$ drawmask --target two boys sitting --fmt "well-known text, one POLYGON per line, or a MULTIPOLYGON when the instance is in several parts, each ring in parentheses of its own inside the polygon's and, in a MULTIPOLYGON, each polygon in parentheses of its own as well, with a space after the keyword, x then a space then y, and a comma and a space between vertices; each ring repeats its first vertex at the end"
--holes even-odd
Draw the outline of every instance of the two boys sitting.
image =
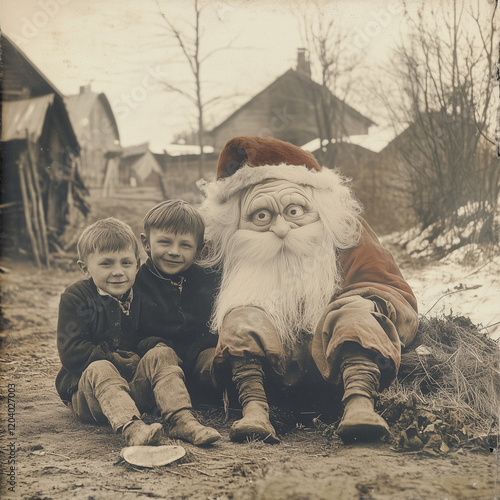
POLYGON ((185 373, 194 384, 213 389, 211 365, 217 337, 209 332, 208 323, 216 287, 216 276, 198 267, 194 262, 203 246, 204 222, 196 209, 183 201, 165 201, 150 210, 144 220, 144 232, 140 237, 149 259, 140 267, 139 246, 130 226, 114 218, 100 220, 84 230, 78 242, 79 267, 86 278, 69 286, 61 296, 57 334, 57 343, 62 367, 56 379, 56 388, 62 400, 69 405, 80 420, 91 423, 109 423, 115 432, 121 432, 127 446, 158 445, 163 437, 163 426, 159 423, 147 424, 139 418, 143 412, 159 413, 168 426, 168 437, 181 439, 196 445, 208 445, 220 439, 220 434, 215 429, 201 425, 192 413, 191 399, 185 384, 185 373))

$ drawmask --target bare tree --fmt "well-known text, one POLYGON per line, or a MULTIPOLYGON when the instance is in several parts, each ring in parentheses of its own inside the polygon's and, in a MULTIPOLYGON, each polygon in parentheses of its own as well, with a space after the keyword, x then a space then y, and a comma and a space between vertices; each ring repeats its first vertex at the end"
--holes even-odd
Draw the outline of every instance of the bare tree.
POLYGON ((204 176, 205 154, 204 148, 205 144, 205 112, 208 107, 223 97, 217 96, 206 100, 203 95, 203 66, 217 52, 231 48, 231 43, 223 47, 219 47, 205 53, 202 49, 203 36, 202 13, 207 4, 203 5, 200 0, 193 0, 189 2, 193 9, 193 23, 187 23, 185 30, 181 30, 169 17, 157 0, 157 4, 168 32, 172 36, 181 52, 182 56, 187 63, 195 85, 180 86, 168 81, 163 82, 168 90, 179 93, 195 106, 197 114, 197 139, 200 147, 199 168, 199 177, 204 176))
POLYGON ((456 246, 468 241, 485 242, 495 240, 494 215, 498 202, 500 169, 493 142, 488 137, 493 137, 494 117, 491 107, 494 90, 494 71, 495 67, 493 41, 495 29, 492 21, 481 15, 478 1, 476 7, 468 9, 454 0, 450 10, 423 4, 415 20, 407 13, 411 31, 409 37, 399 47, 388 73, 389 79, 397 85, 397 90, 386 85, 379 93, 396 123, 406 123, 408 127, 395 143, 399 158, 396 175, 402 183, 400 187, 424 229, 429 228, 431 240, 439 237, 443 230, 453 226, 468 227, 469 236, 457 235, 456 246))
POLYGON ((319 139, 322 147, 319 153, 321 164, 331 167, 335 164, 334 151, 331 146, 332 142, 343 142, 348 134, 345 112, 347 108, 346 103, 349 98, 360 91, 360 80, 357 76, 362 71, 363 52, 354 52, 350 39, 350 35, 342 25, 342 20, 337 17, 327 17, 320 3, 313 3, 307 5, 306 15, 302 19, 303 38, 308 49, 312 72, 317 77, 319 86, 312 94, 319 139))
POLYGON ((347 24, 335 9, 325 9, 325 3, 312 0, 307 3, 305 15, 301 17, 302 37, 309 54, 312 76, 317 83, 308 95, 313 105, 315 122, 320 143, 320 149, 314 152, 321 164, 330 168, 339 168, 343 174, 352 179, 352 186, 364 207, 366 217, 372 226, 378 229, 385 229, 386 220, 383 204, 379 204, 375 164, 377 154, 369 150, 351 144, 351 135, 366 135, 367 123, 362 123, 361 117, 356 117, 356 111, 350 108, 350 104, 356 108, 366 109, 367 81, 366 48, 356 43, 356 33, 346 28, 347 24))

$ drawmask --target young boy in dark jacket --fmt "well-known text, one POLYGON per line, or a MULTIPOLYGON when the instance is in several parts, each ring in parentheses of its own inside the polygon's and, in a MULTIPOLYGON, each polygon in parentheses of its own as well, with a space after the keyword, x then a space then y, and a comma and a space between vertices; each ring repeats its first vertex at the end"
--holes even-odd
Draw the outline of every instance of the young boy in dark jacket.
POLYGON ((172 375, 170 381, 172 394, 176 395, 175 409, 164 416, 170 428, 168 437, 177 437, 195 444, 213 441, 221 437, 215 429, 202 426, 193 415, 191 399, 185 385, 185 378, 199 388, 215 389, 211 373, 213 356, 218 337, 209 331, 209 324, 217 282, 216 274, 198 267, 194 262, 204 245, 204 223, 202 217, 192 205, 180 200, 168 200, 152 208, 144 217, 144 231, 141 235, 142 244, 149 258, 141 267, 137 276, 136 286, 143 298, 139 321, 140 330, 145 338, 139 344, 139 353, 146 353, 155 346, 162 345, 168 352, 168 361, 172 375))
POLYGON ((138 326, 142 297, 133 288, 139 264, 139 248, 137 240, 129 226, 113 217, 98 221, 83 232, 78 242, 79 266, 86 279, 77 282, 67 288, 61 297, 58 326, 57 341, 62 367, 56 379, 56 387, 62 400, 69 405, 80 420, 92 423, 110 423, 114 431, 121 432, 127 445, 155 445, 160 443, 164 428, 158 423, 148 425, 140 419, 141 411, 149 411, 157 406, 164 415, 176 409, 176 399, 171 396, 171 369, 168 359, 168 349, 165 345, 155 347, 140 359, 137 346, 139 341, 138 326))

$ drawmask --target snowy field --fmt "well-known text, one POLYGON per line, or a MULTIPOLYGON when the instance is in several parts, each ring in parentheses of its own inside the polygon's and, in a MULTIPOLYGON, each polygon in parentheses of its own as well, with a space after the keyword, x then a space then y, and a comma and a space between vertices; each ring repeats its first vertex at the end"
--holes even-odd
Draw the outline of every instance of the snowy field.
MULTIPOLYGON (((419 306, 419 313, 430 317, 451 314, 469 317, 472 322, 483 327, 485 332, 493 339, 500 339, 500 255, 487 256, 470 245, 457 250, 441 260, 420 265, 401 264, 403 274, 415 293, 419 306)), ((389 236, 381 241, 394 241, 394 236, 389 236)))

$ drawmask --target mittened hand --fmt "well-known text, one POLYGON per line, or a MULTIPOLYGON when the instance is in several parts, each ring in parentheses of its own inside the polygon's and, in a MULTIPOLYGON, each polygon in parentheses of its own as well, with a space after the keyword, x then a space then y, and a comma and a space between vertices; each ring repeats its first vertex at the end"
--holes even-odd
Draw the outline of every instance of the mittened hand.
POLYGON ((133 359, 137 358, 137 364, 140 359, 140 358, 135 352, 118 349, 116 352, 123 358, 130 358, 128 359, 135 358, 133 359))
POLYGON ((120 373, 125 379, 130 380, 133 378, 136 368, 141 358, 136 354, 130 351, 117 350, 119 351, 112 353, 112 361, 120 373))
POLYGON ((133 366, 134 372, 140 360, 140 356, 134 352, 132 351, 127 351, 118 349, 116 352, 123 358, 127 361, 131 362, 126 365, 130 364, 133 366))

